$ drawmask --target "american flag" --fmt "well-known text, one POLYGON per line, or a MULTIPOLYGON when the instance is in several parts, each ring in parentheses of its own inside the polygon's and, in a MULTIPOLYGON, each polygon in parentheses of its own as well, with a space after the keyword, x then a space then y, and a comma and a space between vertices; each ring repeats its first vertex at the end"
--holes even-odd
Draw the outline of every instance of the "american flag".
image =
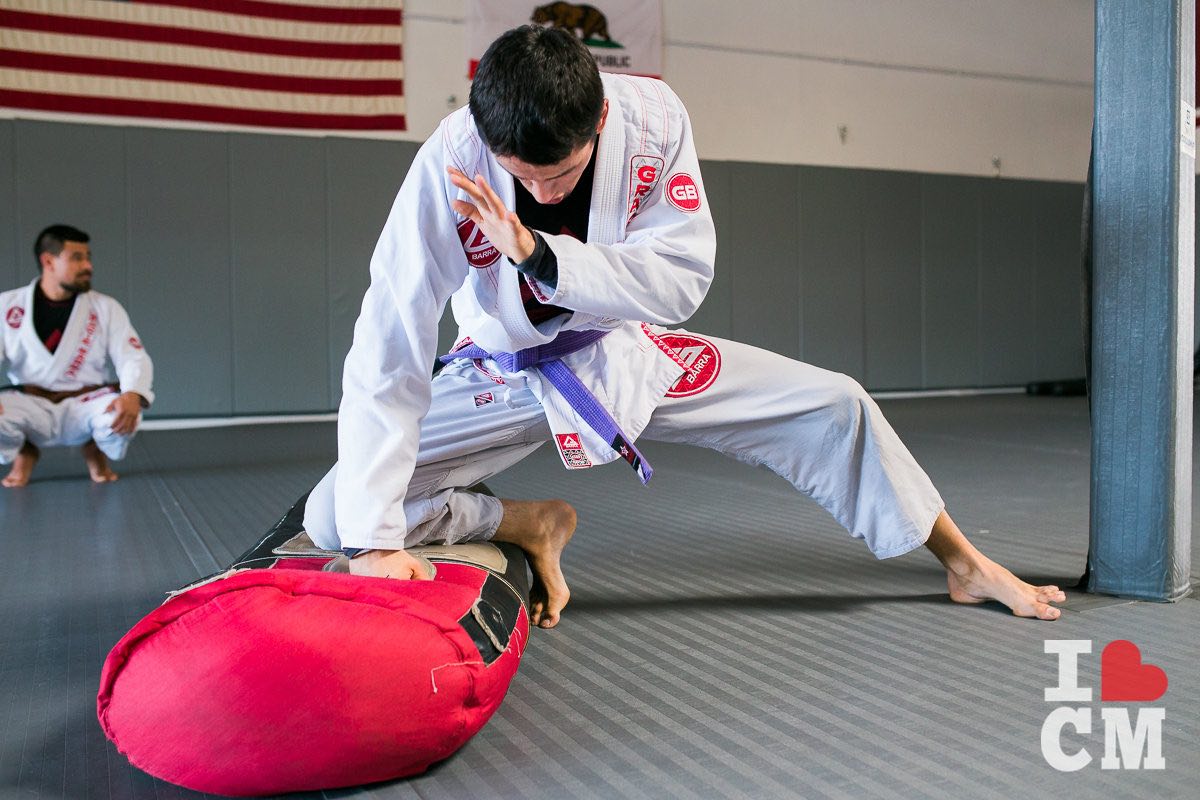
POLYGON ((190 121, 223 125, 301 129, 397 131, 405 129, 401 35, 402 0, 2 0, 0 7, 0 106, 49 112, 190 121))

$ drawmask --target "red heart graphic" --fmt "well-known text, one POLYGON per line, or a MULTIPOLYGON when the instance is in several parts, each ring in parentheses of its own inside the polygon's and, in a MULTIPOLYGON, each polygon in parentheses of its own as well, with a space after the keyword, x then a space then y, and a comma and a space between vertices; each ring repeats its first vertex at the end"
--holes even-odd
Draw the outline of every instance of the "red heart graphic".
POLYGON ((1140 649, 1129 640, 1115 640, 1104 648, 1101 660, 1101 701, 1143 702, 1156 700, 1167 691, 1168 681, 1165 672, 1157 666, 1142 663, 1140 649))

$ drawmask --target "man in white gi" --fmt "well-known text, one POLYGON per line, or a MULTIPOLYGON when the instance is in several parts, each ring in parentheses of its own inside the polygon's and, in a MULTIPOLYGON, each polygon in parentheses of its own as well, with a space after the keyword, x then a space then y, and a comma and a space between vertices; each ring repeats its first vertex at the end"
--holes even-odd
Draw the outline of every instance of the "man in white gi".
POLYGON ((545 442, 553 443, 568 470, 624 459, 645 482, 652 472, 634 440, 684 442, 711 448, 745 462, 768 466, 821 504, 880 559, 926 546, 946 565, 951 598, 968 603, 999 600, 1019 615, 1056 619, 1059 588, 1026 584, 973 548, 945 512, 943 501, 866 393, 851 379, 742 344, 660 327, 682 322, 695 312, 712 281, 715 237, 686 111, 674 93, 659 80, 599 74, 589 51, 569 32, 527 25, 498 38, 479 63, 468 106, 447 117, 418 153, 389 216, 371 262, 371 279, 345 366, 339 425, 339 461, 308 499, 306 526, 315 542, 348 550, 352 572, 379 576, 423 577, 420 562, 403 549, 421 544, 493 539, 523 546, 534 570, 533 622, 551 628, 570 596, 558 562, 576 522, 566 503, 499 500, 466 489, 517 461, 545 442), (440 313, 451 296, 461 336, 441 374, 429 381, 440 313))
POLYGON ((13 465, 1 484, 9 488, 27 485, 43 446, 80 445, 92 481, 109 482, 118 479, 108 460, 122 460, 140 422, 142 410, 153 402, 151 362, 123 307, 113 298, 90 289, 93 270, 88 234, 68 225, 53 225, 40 232, 33 247, 41 275, 27 286, 0 294, 0 365, 7 363, 7 378, 14 385, 0 390, 0 463, 13 465))

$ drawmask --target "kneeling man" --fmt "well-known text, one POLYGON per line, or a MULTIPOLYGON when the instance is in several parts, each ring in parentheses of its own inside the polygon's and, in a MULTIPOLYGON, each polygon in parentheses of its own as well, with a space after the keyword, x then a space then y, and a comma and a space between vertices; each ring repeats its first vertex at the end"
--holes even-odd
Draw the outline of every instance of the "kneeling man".
POLYGON ((0 390, 0 463, 13 465, 1 485, 12 488, 27 484, 42 447, 80 445, 91 477, 96 483, 117 480, 108 460, 122 460, 140 421, 141 411, 153 402, 151 362, 123 307, 113 298, 90 289, 93 270, 88 234, 68 225, 52 225, 39 234, 33 247, 41 276, 27 286, 0 294, 0 366, 7 362, 7 378, 14 385, 0 390))

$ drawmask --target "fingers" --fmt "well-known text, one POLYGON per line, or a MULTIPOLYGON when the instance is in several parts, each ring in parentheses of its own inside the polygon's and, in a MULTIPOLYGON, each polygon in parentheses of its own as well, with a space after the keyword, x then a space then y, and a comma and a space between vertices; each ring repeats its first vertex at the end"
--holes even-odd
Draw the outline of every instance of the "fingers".
POLYGON ((493 192, 489 198, 490 189, 481 175, 477 175, 475 181, 471 181, 460 171, 449 166, 447 170, 454 185, 468 194, 482 210, 490 212, 493 210, 492 202, 493 192), (483 187, 488 187, 486 192, 483 187))
POLYGON ((133 433, 136 429, 137 415, 126 413, 118 413, 111 426, 112 431, 118 434, 125 435, 133 433))
POLYGON ((482 216, 476 206, 467 202, 459 200, 454 200, 451 204, 454 211, 459 214, 477 223, 481 221, 482 216))
POLYGON ((491 209, 499 213, 508 213, 501 199, 494 191, 482 174, 476 175, 476 182, 487 199, 488 204, 491 209))

